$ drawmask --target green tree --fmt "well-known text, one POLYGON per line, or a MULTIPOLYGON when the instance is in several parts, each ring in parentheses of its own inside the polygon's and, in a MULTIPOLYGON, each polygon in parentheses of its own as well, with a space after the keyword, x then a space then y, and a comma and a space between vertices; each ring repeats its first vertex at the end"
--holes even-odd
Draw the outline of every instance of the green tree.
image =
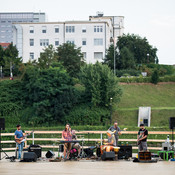
POLYGON ((69 74, 74 77, 78 77, 77 76, 80 71, 80 67, 84 64, 83 54, 81 52, 81 48, 75 48, 77 47, 73 44, 68 42, 69 43, 64 43, 64 44, 59 46, 57 49, 58 62, 61 62, 69 74))
POLYGON ((151 77, 151 83, 156 84, 159 82, 159 74, 157 69, 155 69, 151 77))
POLYGON ((3 66, 3 68, 5 64, 4 57, 4 50, 0 44, 0 66, 3 66))
POLYGON ((24 97, 26 108, 25 116, 26 120, 26 122, 30 123, 33 122, 37 124, 41 124, 45 123, 46 124, 52 122, 58 122, 63 123, 64 121, 64 116, 68 113, 72 106, 76 101, 76 91, 73 86, 72 80, 68 74, 65 69, 58 67, 51 67, 47 69, 38 69, 37 67, 31 66, 29 67, 28 67, 24 76, 22 80, 23 81, 24 93, 24 97), (27 112, 30 111, 30 113, 27 112))
POLYGON ((43 50, 44 51, 40 53, 40 58, 38 58, 38 65, 39 67, 44 69, 45 68, 49 68, 53 62, 56 62, 58 58, 57 57, 56 51, 53 46, 54 45, 49 45, 49 46, 44 48, 43 50))
POLYGON ((110 105, 110 98, 113 98, 114 103, 115 102, 119 102, 122 92, 120 87, 118 84, 118 80, 113 74, 113 73, 107 65, 102 65, 102 64, 98 62, 95 64, 88 64, 81 68, 80 79, 83 84, 85 87, 86 100, 92 104, 94 106, 99 106, 106 107, 110 105))

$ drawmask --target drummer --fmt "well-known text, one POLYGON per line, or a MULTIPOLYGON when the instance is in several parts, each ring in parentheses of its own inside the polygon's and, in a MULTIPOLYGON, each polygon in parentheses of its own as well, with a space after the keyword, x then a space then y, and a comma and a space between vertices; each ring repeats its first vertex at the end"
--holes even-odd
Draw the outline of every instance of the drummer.
MULTIPOLYGON (((65 128, 62 132, 62 140, 67 141, 72 141, 72 130, 70 124, 66 124, 65 128)), ((69 159, 69 156, 71 147, 71 143, 65 143, 64 146, 64 153, 63 154, 65 159, 66 157, 66 152, 67 154, 67 159, 69 159)))
POLYGON ((114 151, 114 146, 116 146, 116 144, 115 135, 114 135, 116 131, 115 130, 113 131, 108 130, 107 133, 108 137, 108 141, 103 145, 101 145, 100 149, 101 151, 101 153, 102 155, 105 150, 107 152, 114 151))
MULTIPOLYGON (((78 157, 80 157, 81 149, 81 147, 79 143, 74 143, 73 145, 72 143, 72 148, 74 148, 78 150, 78 157)), ((77 140, 77 136, 76 135, 75 130, 72 130, 72 140, 77 140)))

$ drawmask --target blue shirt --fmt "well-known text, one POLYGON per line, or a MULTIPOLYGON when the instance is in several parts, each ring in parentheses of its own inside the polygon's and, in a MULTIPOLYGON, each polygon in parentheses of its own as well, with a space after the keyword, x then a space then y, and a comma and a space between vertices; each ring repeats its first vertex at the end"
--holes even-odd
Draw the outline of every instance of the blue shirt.
POLYGON ((19 138, 23 137, 23 133, 20 129, 20 131, 16 130, 15 133, 16 137, 19 138))

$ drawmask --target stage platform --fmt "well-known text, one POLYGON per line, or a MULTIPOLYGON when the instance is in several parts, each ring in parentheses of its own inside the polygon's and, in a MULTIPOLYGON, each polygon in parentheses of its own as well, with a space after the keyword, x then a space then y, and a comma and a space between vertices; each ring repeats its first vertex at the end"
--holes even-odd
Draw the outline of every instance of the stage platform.
MULTIPOLYGON (((57 174, 67 175, 108 175, 113 174, 132 175, 140 174, 145 175, 157 175, 155 174, 163 175, 174 175, 175 167, 175 162, 171 161, 160 161, 157 163, 151 163, 147 164, 141 163, 134 163, 131 161, 120 160, 118 161, 107 161, 85 160, 76 161, 56 162, 50 162, 47 160, 43 161, 45 160, 34 162, 11 162, 6 159, 4 159, 0 161, 0 175, 54 175, 59 175, 57 174)), ((13 156, 14 152, 13 153, 9 153, 8 152, 9 156, 13 156)), ((46 152, 43 152, 44 156, 46 152)))

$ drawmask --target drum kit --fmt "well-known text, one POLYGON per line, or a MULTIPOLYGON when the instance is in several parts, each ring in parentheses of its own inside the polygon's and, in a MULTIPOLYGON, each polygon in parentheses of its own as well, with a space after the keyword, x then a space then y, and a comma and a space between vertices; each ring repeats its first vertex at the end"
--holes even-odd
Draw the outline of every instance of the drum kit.
MULTIPOLYGON (((59 141, 60 145, 59 143, 59 155, 64 152, 64 144, 67 143, 71 143, 71 148, 69 152, 70 152, 69 156, 69 160, 77 160, 78 158, 81 159, 85 158, 88 159, 93 158, 91 159, 98 158, 98 160, 101 156, 100 144, 98 143, 97 142, 95 146, 92 146, 84 148, 84 137, 78 140, 66 141, 59 141), (78 143, 80 145, 81 149, 80 155, 79 153, 78 155, 78 150, 74 145, 78 143), (96 152, 96 156, 95 157, 94 152, 96 152)), ((114 148, 113 150, 116 155, 119 151, 120 147, 112 147, 114 148)), ((108 145, 107 144, 103 147, 104 151, 105 151, 105 150, 108 145)))

